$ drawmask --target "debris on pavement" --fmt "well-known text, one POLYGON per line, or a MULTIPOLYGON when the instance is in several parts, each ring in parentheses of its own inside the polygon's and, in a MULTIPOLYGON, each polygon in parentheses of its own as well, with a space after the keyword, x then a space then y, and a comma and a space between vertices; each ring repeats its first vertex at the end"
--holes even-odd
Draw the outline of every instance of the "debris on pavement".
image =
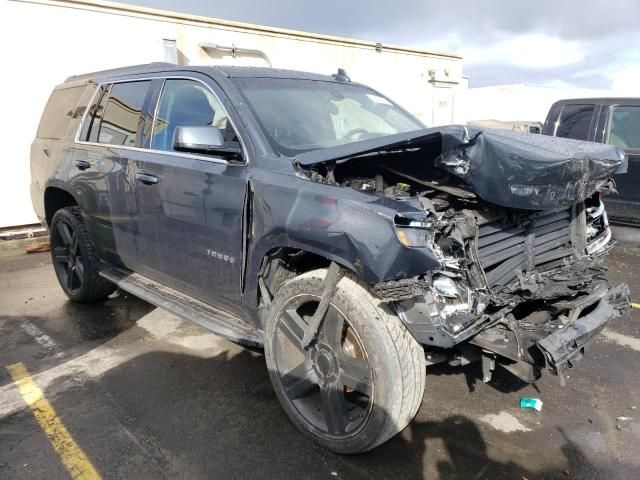
POLYGON ((539 399, 535 398, 524 397, 520 399, 520 407, 523 409, 536 409, 539 413, 542 409, 543 402, 539 399))
POLYGON ((46 252, 50 251, 50 245, 47 241, 47 243, 40 243, 28 245, 25 250, 27 254, 35 253, 46 252))

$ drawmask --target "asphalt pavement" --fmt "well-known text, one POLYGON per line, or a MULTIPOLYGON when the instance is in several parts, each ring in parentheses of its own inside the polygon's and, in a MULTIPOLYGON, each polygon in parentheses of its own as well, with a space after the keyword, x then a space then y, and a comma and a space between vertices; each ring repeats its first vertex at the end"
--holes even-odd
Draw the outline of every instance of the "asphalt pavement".
MULTIPOLYGON (((289 422, 273 393, 261 353, 244 349, 121 291, 97 305, 70 304, 58 286, 47 253, 25 254, 25 246, 35 241, 0 242, 0 479, 69 478, 70 462, 87 462, 101 478, 158 479, 166 478, 373 479, 616 479, 640 479, 640 308, 611 322, 586 351, 585 357, 571 372, 564 388, 554 376, 546 374, 534 385, 524 384, 500 369, 489 384, 483 384, 478 366, 428 368, 424 402, 414 422, 400 435, 370 453, 353 456, 339 456, 313 445, 289 422), (519 409, 519 399, 524 396, 540 398, 543 402, 542 412, 519 409), (29 376, 22 380, 15 378, 16 365, 22 365, 29 376)), ((640 301, 640 245, 633 242, 615 247, 608 260, 610 279, 629 282, 634 301, 640 301)))

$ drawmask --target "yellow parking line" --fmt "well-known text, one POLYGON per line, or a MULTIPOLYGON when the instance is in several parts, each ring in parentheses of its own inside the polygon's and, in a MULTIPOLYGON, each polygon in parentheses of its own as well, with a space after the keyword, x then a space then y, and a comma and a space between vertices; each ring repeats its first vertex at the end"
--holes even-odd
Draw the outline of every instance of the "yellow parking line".
POLYGON ((631 303, 632 308, 635 308, 640 309, 640 304, 638 303, 631 303))
POLYGON ((24 400, 31 409, 35 418, 46 435, 73 479, 100 480, 100 476, 79 446, 76 443, 41 390, 35 383, 23 363, 17 363, 6 367, 17 386, 24 400))

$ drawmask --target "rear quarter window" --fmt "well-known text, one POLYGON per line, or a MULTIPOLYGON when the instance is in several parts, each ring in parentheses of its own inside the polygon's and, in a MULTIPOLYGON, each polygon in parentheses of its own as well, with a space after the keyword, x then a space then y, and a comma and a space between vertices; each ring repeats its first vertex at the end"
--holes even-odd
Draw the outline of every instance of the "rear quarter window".
POLYGON ((74 87, 57 89, 53 91, 47 103, 38 128, 37 135, 38 138, 59 140, 63 138, 70 120, 74 116, 76 108, 82 94, 87 87, 83 85, 74 87))
POLYGON ((579 140, 588 140, 589 136, 590 128, 595 108, 595 105, 583 104, 571 104, 563 106, 555 136, 559 137, 568 138, 579 140))

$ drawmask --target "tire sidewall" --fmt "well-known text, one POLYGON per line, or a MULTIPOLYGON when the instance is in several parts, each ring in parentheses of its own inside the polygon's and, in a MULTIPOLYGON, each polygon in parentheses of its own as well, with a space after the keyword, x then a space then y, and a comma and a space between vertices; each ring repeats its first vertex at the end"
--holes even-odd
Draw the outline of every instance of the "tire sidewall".
MULTIPOLYGON (((89 280, 91 269, 97 268, 92 263, 91 246, 87 244, 86 230, 83 223, 71 212, 69 208, 64 208, 57 211, 53 216, 50 227, 50 232, 56 232, 57 224, 62 221, 68 224, 73 230, 78 239, 78 243, 82 258, 84 270, 81 288, 75 292, 71 292, 61 281, 56 272, 56 276, 61 287, 70 300, 80 302, 84 300, 90 288, 89 280)), ((54 261, 54 251, 53 244, 51 250, 52 261, 54 261)))
POLYGON ((385 425, 396 417, 397 399, 394 399, 394 379, 399 378, 398 365, 394 365, 393 356, 387 354, 388 344, 384 337, 386 331, 374 308, 364 302, 358 302, 353 293, 353 288, 346 288, 349 281, 358 288, 362 288, 348 276, 343 277, 337 285, 331 304, 345 316, 363 344, 372 372, 373 393, 371 398, 373 405, 367 422, 350 436, 343 438, 333 438, 323 435, 301 418, 301 414, 291 405, 282 385, 276 366, 274 351, 274 343, 278 318, 285 306, 293 298, 300 295, 311 295, 320 298, 323 290, 324 271, 313 271, 290 280, 279 290, 270 307, 265 327, 265 355, 270 378, 279 400, 291 421, 307 436, 323 447, 338 453, 357 453, 371 449, 380 443, 380 434, 386 430, 385 425))

